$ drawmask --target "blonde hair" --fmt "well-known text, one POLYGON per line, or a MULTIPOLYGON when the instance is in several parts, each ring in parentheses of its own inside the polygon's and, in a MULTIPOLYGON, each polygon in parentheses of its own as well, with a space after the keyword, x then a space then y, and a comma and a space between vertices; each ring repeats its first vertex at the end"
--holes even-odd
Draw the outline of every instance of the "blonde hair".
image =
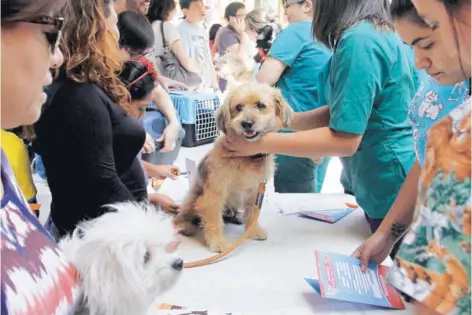
POLYGON ((261 8, 257 8, 253 10, 246 14, 245 21, 250 30, 256 32, 258 31, 265 26, 270 23, 270 20, 267 11, 261 8))

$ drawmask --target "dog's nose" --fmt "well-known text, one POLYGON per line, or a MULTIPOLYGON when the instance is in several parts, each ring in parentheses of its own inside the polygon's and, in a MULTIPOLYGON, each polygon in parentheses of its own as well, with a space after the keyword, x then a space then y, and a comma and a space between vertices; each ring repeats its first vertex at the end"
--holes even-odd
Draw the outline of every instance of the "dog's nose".
POLYGON ((182 259, 177 259, 173 261, 171 265, 172 268, 178 271, 182 270, 183 268, 184 263, 182 259))
POLYGON ((241 126, 245 129, 251 129, 253 127, 254 123, 254 121, 250 120, 246 120, 241 122, 241 126))

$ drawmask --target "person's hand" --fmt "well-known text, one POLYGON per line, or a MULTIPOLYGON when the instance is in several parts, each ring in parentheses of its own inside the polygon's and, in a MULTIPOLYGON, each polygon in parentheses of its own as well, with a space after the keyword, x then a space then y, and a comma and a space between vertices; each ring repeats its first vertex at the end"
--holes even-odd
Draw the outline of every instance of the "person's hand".
POLYGON ((149 177, 154 178, 162 179, 169 178, 175 181, 180 174, 180 168, 176 166, 170 165, 153 165, 148 167, 147 171, 149 177))
POLYGON ((186 85, 180 82, 173 80, 171 80, 168 84, 168 90, 185 91, 189 90, 189 87, 186 85))
POLYGON ((146 132, 146 137, 145 142, 143 148, 143 153, 148 154, 155 152, 155 148, 156 149, 154 141, 151 136, 147 133, 146 132))
POLYGON ((179 133, 180 129, 180 125, 176 122, 171 122, 164 130, 162 134, 157 140, 159 142, 164 142, 164 145, 160 152, 169 152, 175 149, 176 143, 179 133))
POLYGON ((174 202, 169 196, 162 194, 150 194, 149 197, 150 202, 155 205, 161 207, 164 211, 175 214, 178 210, 179 209, 179 205, 174 202))
POLYGON ((394 241, 387 232, 377 231, 366 240, 353 252, 351 256, 361 260, 361 268, 362 272, 365 272, 369 263, 379 264, 385 260, 391 252, 394 245, 394 241))
POLYGON ((244 18, 239 18, 232 16, 231 16, 229 20, 229 23, 232 28, 240 35, 243 35, 245 32, 246 28, 246 24, 244 18))
POLYGON ((261 153, 266 153, 261 151, 261 147, 259 141, 248 141, 243 135, 239 135, 232 131, 229 131, 228 134, 223 137, 222 141, 222 145, 224 149, 223 156, 225 157, 246 156, 250 156, 261 153))

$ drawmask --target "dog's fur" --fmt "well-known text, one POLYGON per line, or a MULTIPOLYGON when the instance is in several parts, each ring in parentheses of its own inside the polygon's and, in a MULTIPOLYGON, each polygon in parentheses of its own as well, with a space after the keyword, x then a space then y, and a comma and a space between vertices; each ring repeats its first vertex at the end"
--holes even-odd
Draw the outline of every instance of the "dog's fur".
MULTIPOLYGON (((184 235, 192 236, 199 231, 199 224, 203 229, 203 237, 210 250, 219 252, 226 249, 228 245, 223 233, 223 218, 222 213, 226 207, 235 211, 242 209, 245 213, 244 218, 247 229, 254 216, 253 208, 256 201, 258 185, 263 180, 272 177, 275 167, 273 154, 266 157, 243 157, 223 158, 223 149, 220 137, 211 151, 200 161, 197 174, 175 220, 176 225, 184 235)), ((257 141, 263 135, 289 126, 293 114, 292 110, 283 98, 279 90, 264 84, 254 82, 237 87, 230 91, 223 104, 216 113, 217 126, 224 134, 231 128, 236 134, 245 135, 248 141, 257 141), (247 121, 254 123, 251 128, 247 128, 247 121)), ((250 238, 264 241, 267 237, 266 232, 257 224, 250 238)))
POLYGON ((254 73, 254 68, 248 68, 244 60, 238 55, 234 53, 227 53, 217 60, 215 68, 219 76, 227 81, 227 90, 231 90, 238 86, 242 84, 250 83, 253 79, 254 73))
POLYGON ((80 224, 74 232, 60 241, 59 245, 78 270, 81 286, 84 292, 84 298, 78 315, 144 315, 155 300, 174 285, 180 277, 182 260, 171 254, 176 245, 176 232, 172 225, 172 219, 166 216, 149 204, 121 203, 110 206, 112 211, 107 213, 96 219, 80 224))

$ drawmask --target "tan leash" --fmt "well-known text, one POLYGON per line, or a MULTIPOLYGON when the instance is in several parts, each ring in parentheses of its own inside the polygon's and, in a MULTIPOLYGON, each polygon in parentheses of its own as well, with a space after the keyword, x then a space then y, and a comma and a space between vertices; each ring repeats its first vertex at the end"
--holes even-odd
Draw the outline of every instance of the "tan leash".
POLYGON ((259 183, 257 196, 255 205, 254 206, 254 216, 252 221, 247 229, 236 242, 235 242, 227 249, 221 253, 198 261, 184 263, 184 268, 193 268, 208 265, 213 263, 217 261, 226 256, 232 252, 243 243, 252 232, 258 220, 262 206, 263 201, 266 188, 266 181, 259 183))

